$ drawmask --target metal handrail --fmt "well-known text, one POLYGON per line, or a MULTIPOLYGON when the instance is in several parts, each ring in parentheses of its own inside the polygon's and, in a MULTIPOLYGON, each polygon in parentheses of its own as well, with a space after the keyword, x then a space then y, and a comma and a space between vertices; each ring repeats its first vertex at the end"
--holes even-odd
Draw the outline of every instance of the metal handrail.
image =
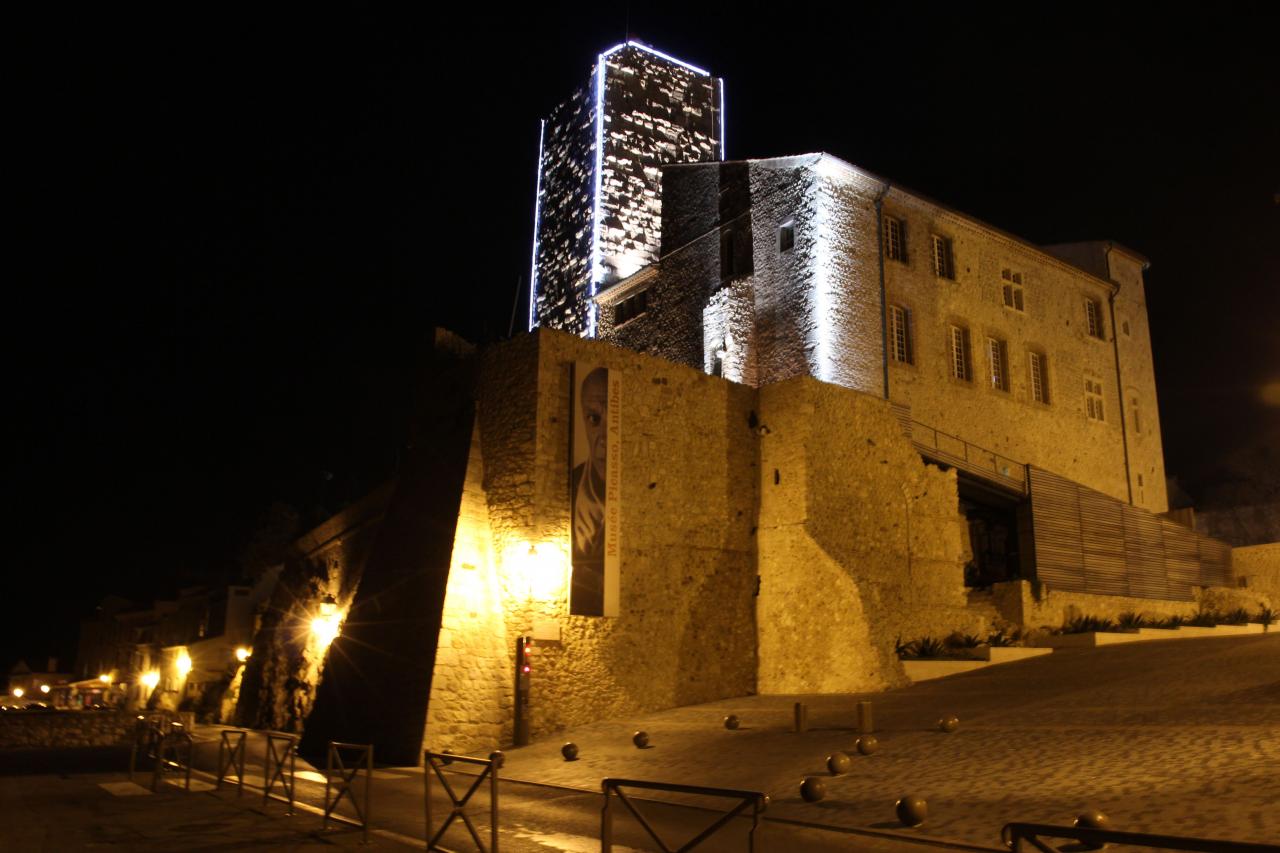
POLYGON ((131 746, 128 777, 131 782, 134 778, 140 751, 145 759, 154 760, 160 742, 163 737, 163 715, 138 715, 135 724, 133 742, 131 746))
POLYGON ((244 791, 246 755, 246 739, 248 732, 244 730, 223 730, 219 741, 218 770, 216 786, 219 790, 231 769, 236 771, 237 780, 238 796, 242 796, 244 791), (231 744, 231 736, 236 738, 235 745, 231 744))
POLYGON ((192 736, 178 723, 172 723, 171 731, 160 740, 156 749, 151 791, 157 791, 165 771, 171 767, 185 770, 185 790, 190 791, 192 768, 192 760, 194 744, 192 736), (177 761, 179 747, 184 748, 185 762, 177 761), (168 758, 172 755, 173 759, 168 758))
POLYGON ((365 843, 369 842, 369 822, 371 799, 374 748, 372 744, 356 744, 330 741, 327 749, 325 780, 323 827, 327 827, 329 819, 344 796, 349 800, 359 820, 365 843), (365 771, 363 794, 363 808, 356 798, 352 787, 361 770, 365 771), (356 753, 354 764, 349 768, 341 755, 343 750, 356 753), (331 786, 335 795, 330 799, 331 786))
POLYGON ((612 851, 613 819, 611 806, 613 793, 632 813, 663 853, 684 853, 695 848, 717 832, 750 806, 752 810, 752 825, 748 835, 748 851, 756 851, 755 838, 761 816, 769 804, 769 797, 762 792, 613 778, 601 780, 604 805, 602 812, 601 847, 602 853, 612 851), (625 787, 733 799, 740 801, 693 838, 677 848, 669 848, 653 827, 621 789, 625 787))
POLYGON ((938 454, 977 470, 989 471, 996 476, 1008 481, 1017 483, 1020 489, 1024 489, 1025 471, 1025 464, 972 443, 962 438, 913 420, 911 439, 919 448, 931 450, 938 454), (962 447, 960 456, 943 448, 939 442, 939 436, 955 441, 962 447), (926 431, 932 435, 932 444, 918 437, 921 431, 926 431), (979 459, 972 458, 971 449, 979 455, 979 459))
POLYGON ((293 815, 296 783, 296 770, 297 736, 289 734, 266 733, 267 747, 264 757, 264 769, 263 801, 264 807, 271 797, 275 782, 279 781, 287 796, 288 814, 293 815), (285 743, 284 752, 279 752, 276 745, 281 742, 285 743), (288 759, 288 772, 286 777, 284 759, 288 759))
POLYGON ((492 752, 487 759, 428 750, 424 752, 424 809, 427 844, 427 850, 446 850, 437 845, 453 821, 459 817, 468 830, 476 846, 482 853, 486 853, 486 849, 465 808, 486 777, 490 779, 490 846, 487 853, 496 853, 499 849, 499 770, 503 765, 505 757, 501 751, 492 752), (484 768, 474 780, 464 795, 459 798, 445 776, 443 768, 454 762, 477 765, 484 768), (431 797, 431 773, 437 776, 452 804, 449 814, 436 833, 432 836, 431 797))
POLYGON ((1044 838, 1070 839, 1081 842, 1092 849, 1099 849, 1108 843, 1207 853, 1278 853, 1280 846, 1260 843, 1227 841, 1118 831, 1114 830, 1014 822, 1004 826, 1001 832, 1002 841, 1015 853, 1021 853, 1027 846, 1043 853, 1062 853, 1058 848, 1044 840, 1044 838))

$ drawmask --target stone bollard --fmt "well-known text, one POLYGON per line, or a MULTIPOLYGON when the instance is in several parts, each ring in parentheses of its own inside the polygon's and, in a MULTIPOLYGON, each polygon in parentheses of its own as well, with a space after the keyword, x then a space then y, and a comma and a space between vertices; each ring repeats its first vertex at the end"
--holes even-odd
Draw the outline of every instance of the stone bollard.
POLYGON ((874 731, 874 727, 872 705, 871 701, 859 701, 857 705, 857 734, 870 734, 874 731))
POLYGON ((799 733, 807 731, 807 706, 803 703, 797 701, 794 705, 794 712, 793 731, 799 733))

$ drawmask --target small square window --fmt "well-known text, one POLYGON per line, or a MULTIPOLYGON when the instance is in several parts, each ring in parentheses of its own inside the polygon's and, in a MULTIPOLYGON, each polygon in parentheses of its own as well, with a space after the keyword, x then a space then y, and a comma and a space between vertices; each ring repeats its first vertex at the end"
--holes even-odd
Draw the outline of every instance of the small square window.
POLYGON ((647 312, 647 290, 643 290, 621 301, 615 306, 614 321, 614 326, 620 326, 647 312))
POLYGON ((789 222, 782 224, 779 228, 779 235, 778 244, 780 253, 788 251, 794 248, 795 234, 794 222, 789 222))

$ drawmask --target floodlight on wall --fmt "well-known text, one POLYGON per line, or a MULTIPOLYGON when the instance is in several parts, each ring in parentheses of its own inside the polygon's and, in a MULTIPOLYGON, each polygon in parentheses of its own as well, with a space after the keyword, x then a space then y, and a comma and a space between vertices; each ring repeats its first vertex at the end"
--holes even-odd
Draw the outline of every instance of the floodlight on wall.
POLYGON ((105 673, 98 675, 98 680, 105 685, 109 685, 112 681, 112 675, 105 673))
POLYGON ((186 649, 182 649, 178 653, 174 663, 175 669, 179 676, 185 678, 190 672, 192 668, 192 661, 186 649))
POLYGON ((146 673, 140 678, 140 684, 141 684, 149 689, 153 690, 158 686, 160 679, 160 672, 152 670, 146 673))
POLYGON ((540 601, 555 601, 565 597, 568 559, 565 550, 550 542, 522 542, 509 547, 503 554, 503 566, 511 580, 513 590, 531 600, 540 601))
POLYGON ((49 694, 51 689, 50 685, 46 684, 41 684, 39 689, 42 694, 49 694))
POLYGON ((15 687, 12 691, 12 695, 16 698, 22 698, 25 694, 25 690, 20 687, 15 687))
POLYGON ((252 649, 243 646, 237 648, 235 651, 235 656, 238 662, 245 663, 252 654, 252 649))

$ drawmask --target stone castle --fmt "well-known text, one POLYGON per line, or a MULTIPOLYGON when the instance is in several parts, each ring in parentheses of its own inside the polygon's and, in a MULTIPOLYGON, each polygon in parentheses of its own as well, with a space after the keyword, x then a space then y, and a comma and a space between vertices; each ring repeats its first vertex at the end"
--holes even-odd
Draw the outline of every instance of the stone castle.
POLYGON ((907 683, 894 646, 899 639, 1061 624, 1072 615, 1189 614, 1204 600, 1242 601, 1229 548, 1168 519, 1140 255, 1110 242, 1040 248, 825 154, 724 162, 724 84, 702 70, 634 42, 601 53, 587 85, 554 113, 542 132, 529 335, 478 351, 442 332, 420 396, 425 403, 398 479, 299 541, 258 630, 235 712, 239 724, 376 744, 380 759, 420 764, 422 748, 481 751, 588 722, 755 692, 788 693, 873 691, 907 683), (585 424, 578 365, 609 374, 607 513, 616 552, 617 615, 575 615, 569 602, 584 516, 576 442, 605 428, 585 424), (343 624, 332 646, 307 626, 329 611, 343 624))

